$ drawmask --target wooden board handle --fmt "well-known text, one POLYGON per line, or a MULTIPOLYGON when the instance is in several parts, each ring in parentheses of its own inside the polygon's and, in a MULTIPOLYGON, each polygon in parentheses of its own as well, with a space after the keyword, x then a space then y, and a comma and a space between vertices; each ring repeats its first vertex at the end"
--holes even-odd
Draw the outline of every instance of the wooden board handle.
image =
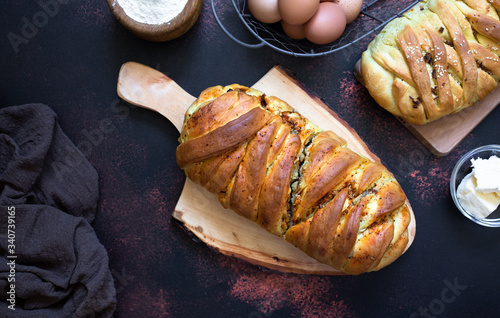
POLYGON ((188 107, 194 102, 195 98, 184 90, 176 83, 171 79, 162 73, 150 67, 134 62, 127 62, 122 65, 118 76, 117 93, 122 99, 134 105, 155 111, 165 116, 180 132, 182 128, 185 113, 188 107))
MULTIPOLYGON (((183 223, 185 227, 208 245, 222 253, 240 258, 257 265, 284 272, 329 275, 344 275, 344 273, 314 259, 283 239, 268 232, 256 223, 237 215, 234 211, 223 208, 216 196, 187 178, 184 188, 172 216, 183 223)), ((164 74, 138 63, 128 62, 122 66, 118 81, 118 93, 121 98, 135 105, 156 111, 168 118, 179 130, 182 128, 185 112, 195 99, 164 74)), ((378 157, 372 153, 354 130, 300 83, 276 65, 252 87, 285 100, 293 107, 320 127, 336 132, 348 142, 349 148, 375 161, 379 161, 378 157)), ((412 218, 409 228, 409 240, 407 248, 412 244, 415 233, 415 219, 408 201, 407 202, 412 218)))

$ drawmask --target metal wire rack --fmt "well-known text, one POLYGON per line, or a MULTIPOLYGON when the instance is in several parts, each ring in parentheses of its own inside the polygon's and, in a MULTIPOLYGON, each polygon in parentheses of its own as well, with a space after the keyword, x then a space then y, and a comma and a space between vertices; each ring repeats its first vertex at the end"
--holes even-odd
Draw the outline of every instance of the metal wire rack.
POLYGON ((250 13, 247 4, 247 0, 232 0, 236 12, 243 23, 246 27, 256 38, 260 42, 253 44, 245 43, 234 36, 226 29, 217 14, 213 0, 211 0, 212 9, 217 22, 226 35, 239 44, 249 48, 258 48, 266 45, 280 52, 295 56, 303 56, 307 57, 322 56, 341 50, 357 42, 382 28, 393 19, 402 16, 403 13, 419 2, 414 0, 365 0, 365 3, 359 16, 354 21, 347 25, 346 29, 339 39, 326 45, 317 45, 305 40, 295 40, 288 37, 281 28, 280 23, 268 24, 262 23, 255 19, 250 13))

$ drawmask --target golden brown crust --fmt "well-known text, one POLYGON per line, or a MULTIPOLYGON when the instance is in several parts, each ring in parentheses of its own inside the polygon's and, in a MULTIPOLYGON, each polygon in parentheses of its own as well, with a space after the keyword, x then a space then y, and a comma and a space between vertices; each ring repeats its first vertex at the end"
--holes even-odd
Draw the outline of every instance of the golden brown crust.
POLYGON ((483 0, 423 0, 409 10, 400 18, 391 21, 369 45, 361 57, 360 69, 364 84, 379 105, 410 123, 421 125, 462 110, 488 95, 496 86, 499 79, 500 63, 499 59, 500 25, 499 17, 495 8, 500 2, 483 0))
MULTIPOLYGON (((415 98, 418 102, 423 104, 423 108, 428 114, 428 116, 432 116, 437 111, 433 100, 430 80, 423 54, 416 36, 411 26, 407 26, 397 35, 397 42, 403 52, 410 70, 411 76, 420 96, 415 98)), ((413 106, 419 106, 416 102, 413 106)))
POLYGON ((260 191, 264 183, 264 179, 266 175, 268 153, 279 124, 278 119, 274 120, 258 131, 255 135, 248 143, 245 155, 235 175, 233 185, 230 192, 230 208, 250 220, 256 221, 259 201, 260 191))
MULTIPOLYGON (((272 157, 277 159, 272 163, 266 176, 262 188, 258 208, 259 210, 257 222, 267 230, 272 233, 278 235, 282 235, 287 227, 287 204, 290 194, 290 188, 289 179, 290 181, 294 162, 301 145, 300 140, 296 134, 289 134, 284 142, 284 146, 281 152, 272 157)), ((278 148, 278 145, 275 145, 271 148, 278 148)))
POLYGON ((488 0, 487 2, 491 4, 492 6, 498 10, 500 10, 500 0, 488 0))
POLYGON ((331 131, 322 131, 278 98, 235 84, 227 87, 218 86, 205 90, 188 110, 177 150, 177 160, 190 179, 218 195, 221 204, 248 219, 256 222, 271 233, 282 237, 319 261, 351 274, 359 274, 366 271, 377 270, 390 263, 403 253, 401 237, 408 226, 410 216, 403 191, 390 172, 382 164, 373 162, 349 149, 344 140, 331 131))
MULTIPOLYGON (((340 148, 331 156, 323 157, 322 164, 312 172, 308 172, 309 169, 305 169, 304 175, 312 175, 310 178, 304 177, 300 185, 293 203, 294 210, 293 217, 294 223, 298 223, 308 218, 317 202, 338 185, 345 180, 347 176, 355 166, 361 163, 361 157, 347 148, 340 148)), ((317 154, 312 152, 311 157, 317 154)))
POLYGON ((270 115, 260 108, 254 108, 236 119, 204 135, 194 139, 190 139, 182 143, 177 150, 177 162, 180 167, 183 168, 192 163, 196 163, 221 154, 247 141, 263 127, 269 119, 270 115))
POLYGON ((500 41, 500 22, 493 18, 478 12, 468 12, 466 16, 476 31, 498 42, 500 41))
POLYGON ((230 152, 224 156, 219 156, 222 161, 215 171, 211 174, 209 180, 207 180, 206 184, 200 184, 206 187, 210 192, 214 193, 218 193, 226 188, 231 178, 242 159, 245 151, 245 146, 241 146, 230 152))
POLYGON ((346 188, 337 194, 330 204, 318 210, 312 217, 307 249, 310 255, 324 263, 329 263, 333 256, 333 247, 332 243, 335 235, 337 232, 337 228, 343 212, 343 207, 348 195, 348 189, 346 188))
POLYGON ((373 226, 368 230, 363 232, 360 237, 354 248, 354 252, 343 269, 343 270, 352 274, 359 274, 368 271, 373 267, 379 264, 385 252, 388 248, 394 235, 394 225, 389 222, 385 222, 373 226))
POLYGON ((341 221, 337 229, 337 232, 333 240, 333 257, 331 261, 331 265, 342 270, 348 259, 348 258, 352 251, 358 236, 359 227, 361 215, 367 203, 368 199, 365 195, 357 205, 352 205, 348 208, 346 216, 341 221))

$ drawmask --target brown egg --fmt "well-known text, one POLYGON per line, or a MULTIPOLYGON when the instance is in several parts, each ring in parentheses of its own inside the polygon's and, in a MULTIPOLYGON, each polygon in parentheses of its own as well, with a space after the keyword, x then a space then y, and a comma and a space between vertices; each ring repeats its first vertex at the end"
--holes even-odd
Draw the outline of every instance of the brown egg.
POLYGON ((281 20, 281 16, 278 9, 278 0, 248 0, 248 7, 253 17, 259 21, 265 23, 275 23, 281 20))
POLYGON ((332 42, 341 36, 346 26, 346 16, 344 10, 339 5, 332 2, 321 2, 314 16, 304 25, 305 37, 310 41, 317 44, 326 44, 332 42))
POLYGON ((282 20, 281 23, 283 30, 287 36, 288 36, 293 39, 297 39, 298 40, 303 39, 307 36, 305 36, 304 26, 303 24, 299 25, 293 25, 289 24, 282 20))
POLYGON ((319 5, 320 0, 278 0, 278 6, 280 14, 283 20, 287 23, 293 25, 298 25, 303 24, 309 20, 315 13, 319 5))
POLYGON ((344 10, 346 14, 346 23, 348 24, 355 20, 360 13, 362 9, 363 5, 363 0, 321 0, 321 2, 333 2, 339 4, 344 10))

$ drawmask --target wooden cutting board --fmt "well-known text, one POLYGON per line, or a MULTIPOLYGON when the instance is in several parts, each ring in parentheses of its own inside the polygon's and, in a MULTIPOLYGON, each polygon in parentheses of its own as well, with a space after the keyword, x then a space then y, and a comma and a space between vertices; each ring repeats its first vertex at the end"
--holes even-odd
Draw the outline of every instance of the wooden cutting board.
MULTIPOLYGON (((184 226, 207 244, 222 253, 243 259, 253 264, 285 272, 312 274, 339 275, 344 273, 313 259, 291 244, 279 237, 269 233, 258 225, 221 206, 216 196, 187 178, 183 190, 172 216, 182 222, 184 226)), ((156 70, 134 62, 128 62, 123 65, 119 74, 117 90, 120 97, 129 103, 159 112, 172 122, 179 131, 182 127, 185 112, 195 99, 171 79, 156 70)), ((268 94, 281 98, 321 128, 331 130, 347 140, 349 148, 375 161, 381 161, 368 148, 353 129, 303 86, 282 69, 276 65, 256 83, 252 87, 268 94)), ((410 225, 410 239, 407 248, 412 244, 415 233, 415 219, 410 206, 412 218, 410 225)))
MULTIPOLYGON (((435 155, 439 157, 445 156, 449 153, 478 125, 500 102, 500 85, 483 99, 475 103, 471 106, 457 113, 446 116, 424 125, 416 125, 409 123, 398 117, 397 118, 409 131, 415 135, 417 139, 435 155)), ((357 61, 354 72, 357 79, 363 84, 363 81, 360 70, 360 61, 357 61)))

